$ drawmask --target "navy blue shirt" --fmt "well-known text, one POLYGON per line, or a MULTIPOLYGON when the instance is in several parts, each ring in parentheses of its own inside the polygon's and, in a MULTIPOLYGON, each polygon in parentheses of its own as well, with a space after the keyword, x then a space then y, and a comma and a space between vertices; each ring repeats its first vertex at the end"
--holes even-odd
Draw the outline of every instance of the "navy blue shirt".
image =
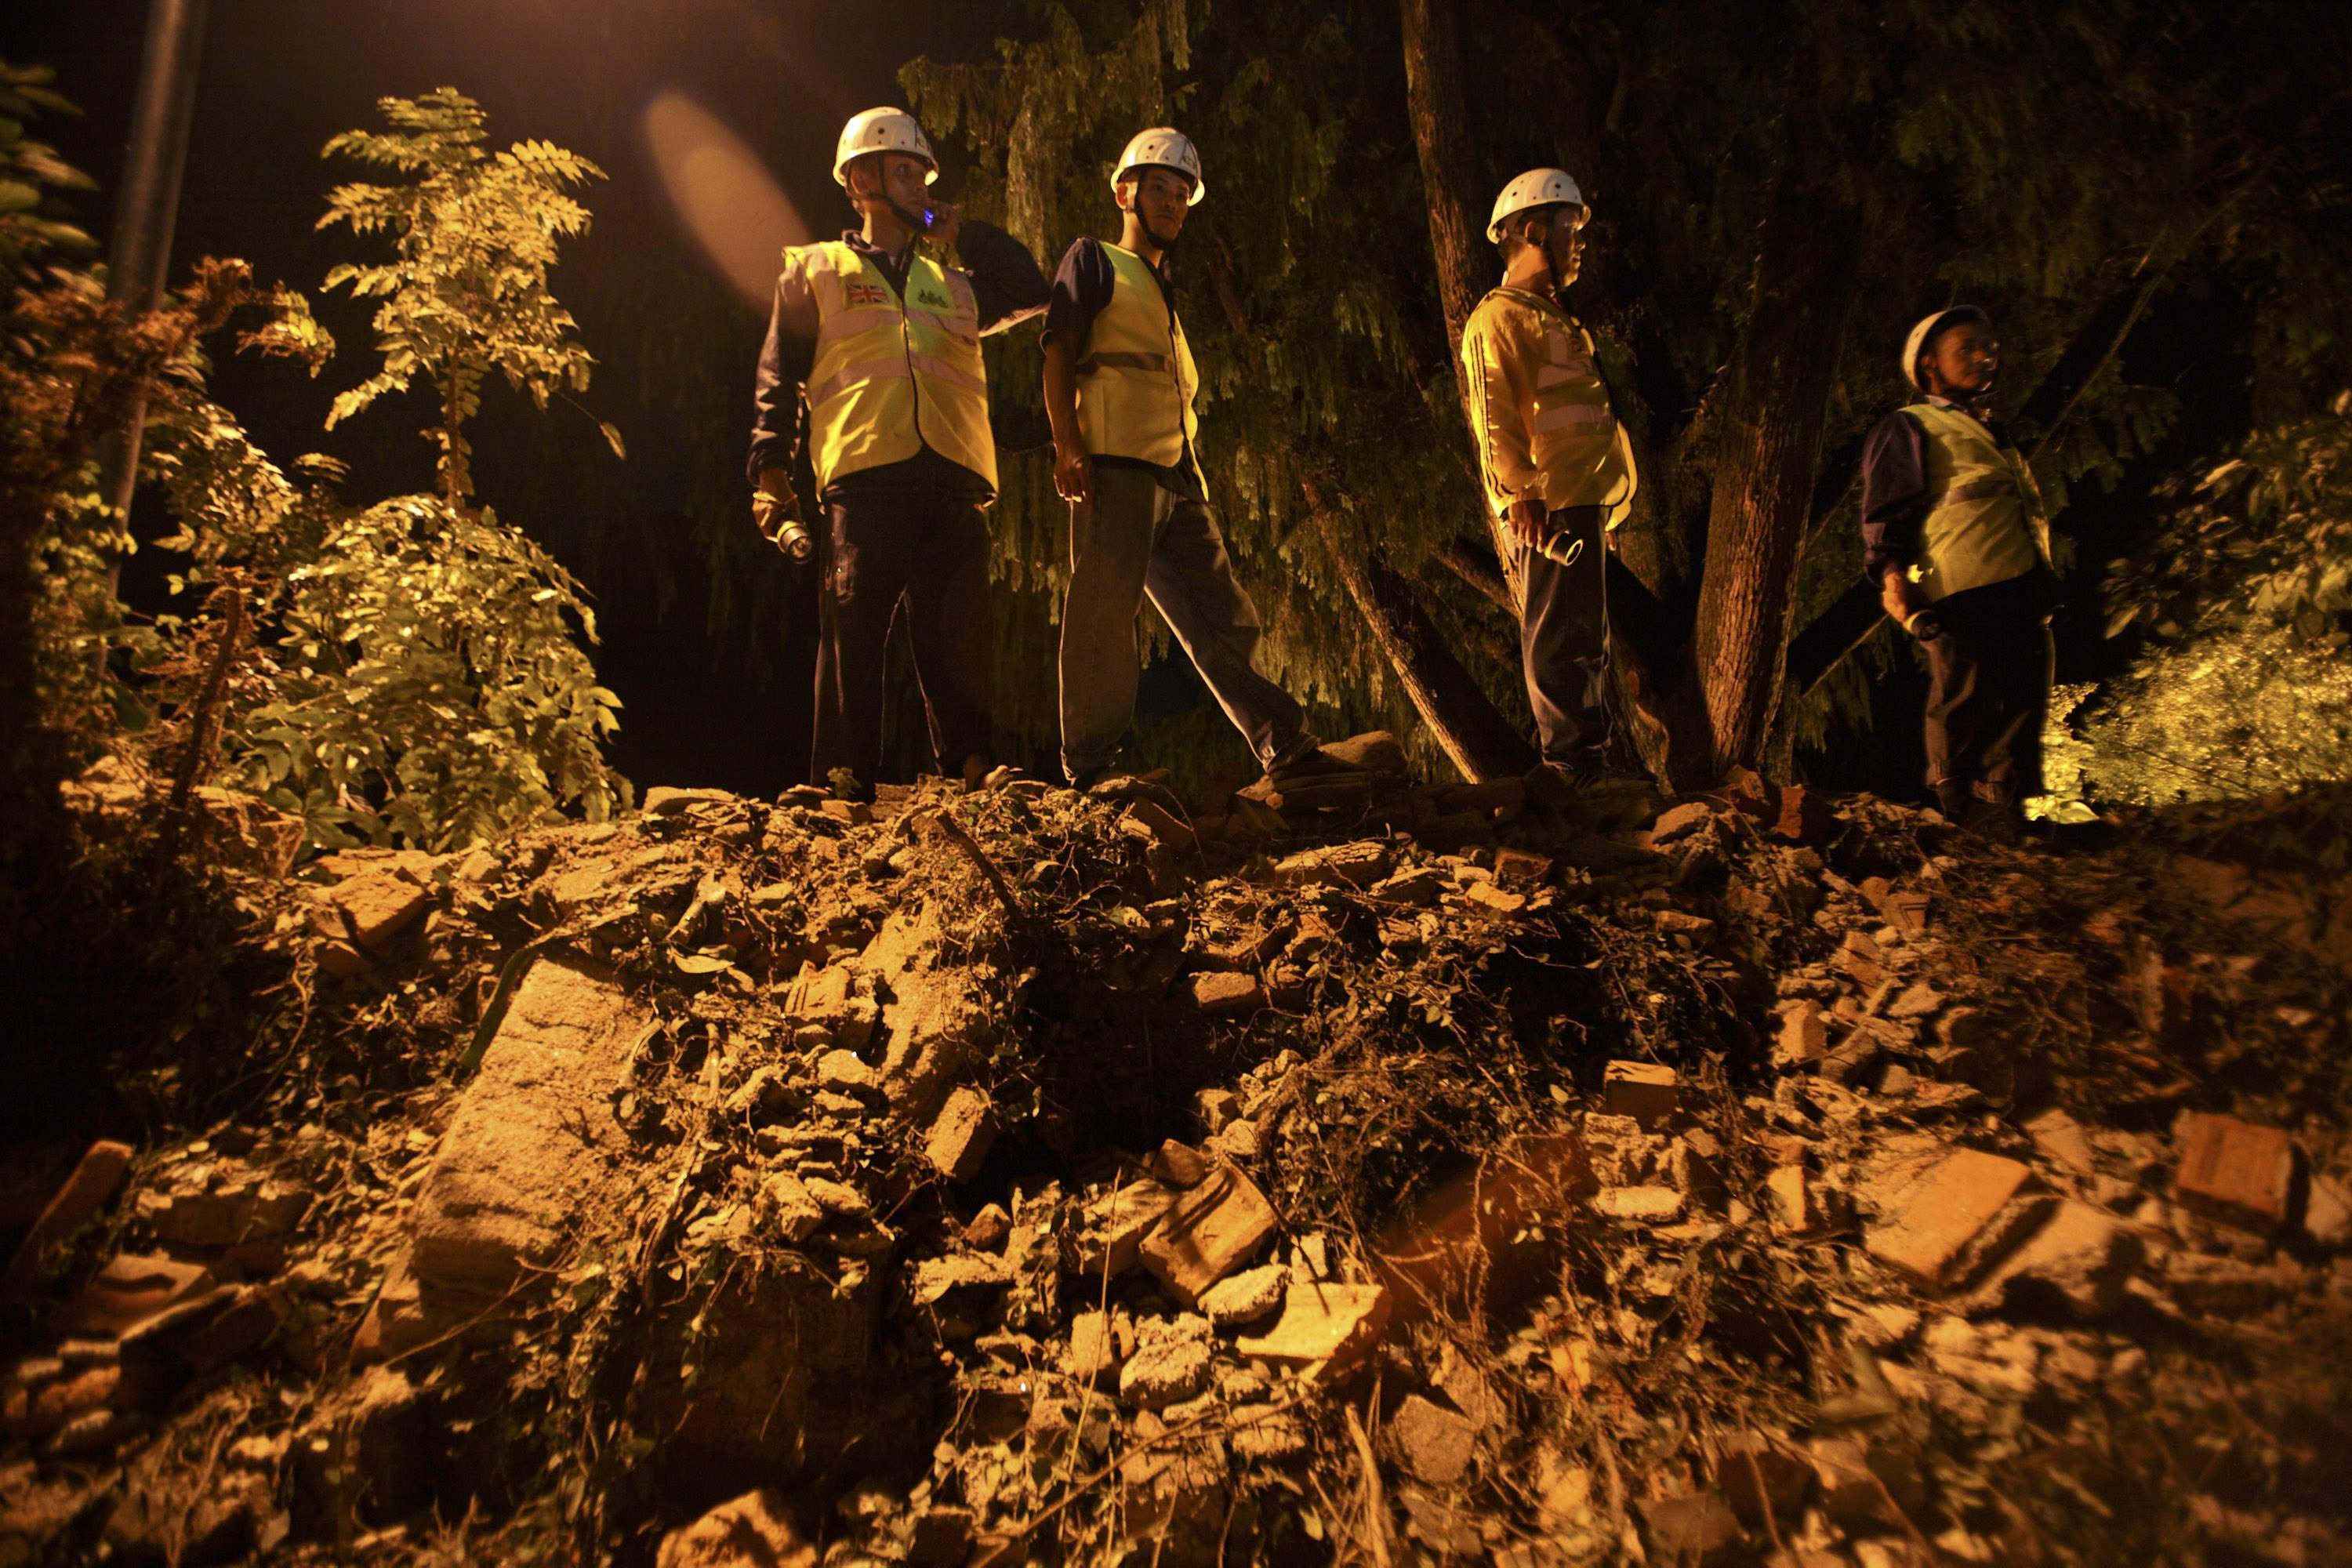
MULTIPOLYGON (((1065 333, 1075 345, 1076 358, 1083 361, 1093 321, 1109 302, 1116 286, 1116 272, 1101 241, 1084 236, 1072 243, 1059 264, 1046 308, 1043 342, 1048 344, 1065 333)), ((1187 437, 1181 459, 1177 465, 1165 466, 1133 458, 1091 454, 1094 464, 1150 470, 1164 489, 1183 499, 1207 503, 1187 437)), ((1160 289, 1173 335, 1177 317, 1171 289, 1161 268, 1146 265, 1160 289)))

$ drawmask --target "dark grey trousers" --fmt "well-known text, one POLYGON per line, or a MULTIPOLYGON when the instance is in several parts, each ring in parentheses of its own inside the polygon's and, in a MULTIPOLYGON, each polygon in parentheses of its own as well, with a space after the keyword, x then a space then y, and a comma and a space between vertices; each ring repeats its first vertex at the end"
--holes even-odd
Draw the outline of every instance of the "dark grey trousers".
POLYGON ((1608 640, 1602 508, 1567 508, 1551 514, 1556 536, 1581 544, 1565 566, 1534 549, 1522 549, 1527 594, 1520 627, 1523 671, 1538 731, 1540 754, 1545 763, 1570 766, 1594 760, 1610 739, 1605 702, 1608 640))
POLYGON ((1926 716, 1927 778, 1945 816, 1959 822, 1977 800, 2015 809, 2042 790, 2042 737, 2053 677, 2053 644, 2048 626, 2048 588, 2038 574, 1951 595, 1933 605, 1941 634, 1924 645, 1931 673, 1926 716))
POLYGON ((1266 768, 1312 745, 1299 704, 1255 668, 1254 658, 1263 628, 1254 604, 1236 578, 1213 509, 1169 491, 1148 470, 1099 464, 1093 469, 1090 499, 1071 508, 1071 576, 1063 608, 1059 671, 1063 767, 1072 780, 1115 763, 1131 730, 1140 662, 1138 613, 1147 593, 1225 712, 1266 768))
POLYGON ((992 746, 988 702, 995 653, 989 597, 989 543, 982 499, 921 489, 843 495, 826 503, 810 782, 823 786, 832 769, 846 767, 869 791, 876 783, 883 751, 882 721, 887 640, 892 619, 904 605, 934 754, 942 775, 958 776, 967 758, 992 746))

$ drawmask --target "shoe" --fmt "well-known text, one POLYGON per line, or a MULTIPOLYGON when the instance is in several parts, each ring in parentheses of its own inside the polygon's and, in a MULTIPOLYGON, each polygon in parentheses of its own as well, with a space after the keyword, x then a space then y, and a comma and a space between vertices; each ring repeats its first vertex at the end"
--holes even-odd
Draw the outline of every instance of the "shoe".
POLYGON ((1318 745, 1286 760, 1277 762, 1267 770, 1267 780, 1276 791, 1285 792, 1307 784, 1354 779, 1364 776, 1364 771, 1332 756, 1318 745))

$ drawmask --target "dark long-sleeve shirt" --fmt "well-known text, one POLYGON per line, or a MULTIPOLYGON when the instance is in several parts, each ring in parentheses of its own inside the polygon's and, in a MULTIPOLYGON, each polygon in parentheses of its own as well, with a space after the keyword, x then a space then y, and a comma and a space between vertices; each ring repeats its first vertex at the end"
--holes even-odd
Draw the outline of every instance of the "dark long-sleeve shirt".
MULTIPOLYGON (((1863 464, 1862 529, 1864 545, 1864 575, 1874 590, 1880 587, 1887 570, 1909 567, 1917 561, 1921 526, 1932 507, 1927 482, 1927 435, 1918 421, 1899 409, 1885 416, 1866 438, 1863 464)), ((2022 577, 1964 590, 1939 602, 1947 612, 1964 603, 2009 605, 2024 614, 2042 615, 2055 602, 2055 581, 2046 568, 2039 566, 2022 577)), ((2010 443, 2000 426, 1971 410, 1942 399, 1929 400, 1977 418, 1990 433, 1997 447, 2010 443)))
MULTIPOLYGON (((754 415, 747 472, 755 487, 763 469, 791 469, 807 437, 803 388, 814 361, 818 320, 816 301, 797 257, 789 250, 777 280, 770 323, 755 375, 754 415)), ((1037 314, 1046 307, 1049 287, 1034 259, 1019 241, 992 225, 965 218, 960 227, 956 250, 972 287, 982 334, 993 334, 1037 314)), ((986 495, 990 488, 982 476, 940 455, 926 444, 913 458, 842 476, 826 491, 922 489, 986 495)), ((903 299, 908 259, 871 246, 855 230, 841 238, 874 263, 903 299)))
MULTIPOLYGON (((1117 275, 1100 240, 1082 236, 1066 251, 1054 279, 1042 342, 1049 345, 1060 336, 1074 343, 1076 358, 1084 359, 1092 323, 1113 297, 1117 275)), ((1206 504, 1188 437, 1179 464, 1165 467, 1138 458, 1097 454, 1090 457, 1092 464, 1148 469, 1174 495, 1206 504)), ((1172 331, 1177 314, 1172 288, 1161 268, 1150 267, 1167 308, 1172 331)))
MULTIPOLYGON (((1931 507, 1927 483, 1926 432, 1917 421, 1900 409, 1885 416, 1867 437, 1864 455, 1861 523, 1864 545, 1864 575, 1876 588, 1888 569, 1906 568, 1916 562, 1920 527, 1931 507)), ((1998 427, 1970 410, 1939 398, 1930 400, 1977 418, 1991 434, 1996 447, 2008 444, 1998 427)))

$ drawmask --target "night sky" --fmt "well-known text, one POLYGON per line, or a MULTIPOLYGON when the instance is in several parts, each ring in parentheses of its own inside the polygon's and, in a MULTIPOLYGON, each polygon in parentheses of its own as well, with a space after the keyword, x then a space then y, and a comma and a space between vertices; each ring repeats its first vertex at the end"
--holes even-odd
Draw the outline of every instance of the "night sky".
MULTIPOLYGON (((172 273, 204 255, 244 257, 258 274, 308 292, 341 351, 315 383, 287 363, 229 359, 215 375, 215 391, 281 462, 320 449, 354 464, 353 500, 431 487, 422 402, 383 405, 329 434, 320 429, 331 397, 372 369, 365 312, 318 288, 331 265, 388 253, 341 231, 314 231, 328 185, 362 172, 318 155, 334 132, 375 123, 374 100, 452 85, 484 103, 494 144, 542 137, 593 157, 611 177, 585 193, 595 227, 568 247, 553 282, 601 363, 585 405, 623 429, 630 458, 614 459, 585 416, 560 407, 542 416, 497 385, 475 434, 482 499, 549 545, 595 593, 602 619, 598 668, 627 704, 614 761, 641 785, 667 782, 772 791, 798 777, 804 755, 814 598, 774 555, 741 550, 714 574, 694 521, 738 521, 752 545, 743 466, 751 374, 765 318, 695 240, 657 173, 646 118, 656 102, 685 102, 740 137, 816 235, 837 231, 848 215, 829 175, 833 139, 848 113, 900 98, 894 72, 916 55, 961 60, 991 51, 987 8, 930 4, 878 8, 845 0, 350 0, 331 5, 214 0, 206 37, 172 273)), ((144 0, 76 0, 15 10, 0 26, 0 54, 16 63, 48 63, 85 118, 45 121, 37 132, 100 183, 78 215, 102 239, 111 223, 146 17, 144 0)), ((146 552, 128 576, 134 605, 162 609, 163 554, 146 552)), ((144 538, 163 531, 152 503, 138 521, 144 538)))

